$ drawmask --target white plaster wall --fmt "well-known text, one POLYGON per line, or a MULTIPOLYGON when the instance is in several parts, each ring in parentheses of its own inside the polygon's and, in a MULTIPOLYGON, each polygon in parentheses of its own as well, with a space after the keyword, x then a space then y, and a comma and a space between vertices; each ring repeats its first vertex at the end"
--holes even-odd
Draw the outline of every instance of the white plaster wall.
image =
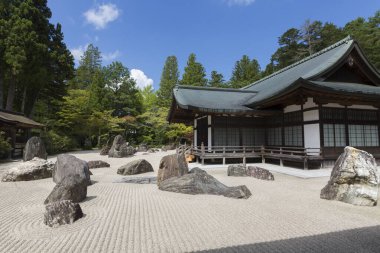
POLYGON ((301 105, 290 105, 284 108, 284 113, 292 112, 301 110, 301 105))
MULTIPOLYGON (((320 148, 320 132, 319 125, 318 123, 316 124, 308 124, 304 125, 304 140, 305 148, 320 148)), ((310 153, 310 155, 315 155, 317 154, 310 153)))
POLYGON ((373 110, 377 110, 377 108, 373 106, 367 105, 351 105, 353 106, 348 106, 348 108, 357 109, 364 109, 373 110))
POLYGON ((313 98, 309 97, 308 97, 306 102, 304 103, 303 108, 304 109, 315 107, 319 106, 318 105, 314 103, 313 98))
POLYGON ((322 107, 329 107, 340 108, 344 108, 344 106, 336 103, 330 103, 322 105, 322 107))
POLYGON ((211 117, 212 116, 208 115, 208 125, 211 125, 211 117))
POLYGON ((319 120, 319 110, 315 109, 317 110, 304 111, 303 114, 304 121, 310 121, 319 120))

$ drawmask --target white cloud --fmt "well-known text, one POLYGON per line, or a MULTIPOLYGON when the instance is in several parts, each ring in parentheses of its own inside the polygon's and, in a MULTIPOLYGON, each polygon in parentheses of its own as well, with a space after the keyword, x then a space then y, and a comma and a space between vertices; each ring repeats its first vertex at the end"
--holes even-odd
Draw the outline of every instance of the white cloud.
POLYGON ((254 0, 224 0, 226 1, 228 5, 232 6, 233 5, 248 6, 254 3, 256 1, 254 0))
POLYGON ((116 51, 108 53, 104 53, 103 52, 102 57, 105 61, 109 61, 110 62, 114 60, 120 56, 121 55, 119 51, 120 50, 116 50, 116 51))
POLYGON ((83 14, 85 17, 87 22, 93 25, 94 25, 97 30, 104 29, 108 23, 109 23, 116 20, 119 16, 121 12, 117 7, 116 5, 112 4, 104 4, 100 5, 96 8, 92 8, 87 11, 83 14))
POLYGON ((88 46, 88 44, 85 44, 87 45, 76 47, 78 48, 74 48, 70 49, 71 53, 74 57, 76 63, 80 63, 79 62, 82 56, 86 50, 88 46))
POLYGON ((135 79, 137 86, 141 89, 149 85, 153 85, 153 80, 147 77, 144 72, 138 69, 132 69, 130 75, 131 73, 131 78, 135 79))

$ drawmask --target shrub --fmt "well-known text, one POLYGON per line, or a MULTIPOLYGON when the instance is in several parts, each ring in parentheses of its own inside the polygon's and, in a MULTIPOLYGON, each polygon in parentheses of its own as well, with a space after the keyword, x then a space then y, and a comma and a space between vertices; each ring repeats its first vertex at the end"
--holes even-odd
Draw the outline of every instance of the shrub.
POLYGON ((7 158, 9 155, 12 148, 10 144, 7 140, 3 131, 1 131, 0 134, 0 158, 7 158))
POLYGON ((50 131, 46 132, 46 135, 42 136, 42 137, 46 145, 47 153, 49 154, 53 154, 65 152, 70 151, 76 148, 77 147, 77 143, 71 138, 67 136, 58 134, 53 130, 49 130, 50 131))

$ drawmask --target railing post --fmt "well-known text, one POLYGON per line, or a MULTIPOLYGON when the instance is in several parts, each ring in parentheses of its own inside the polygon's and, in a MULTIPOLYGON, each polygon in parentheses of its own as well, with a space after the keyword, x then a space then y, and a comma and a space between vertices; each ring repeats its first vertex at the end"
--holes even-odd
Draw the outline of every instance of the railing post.
POLYGON ((282 154, 282 147, 280 147, 280 166, 283 167, 283 160, 281 156, 282 154))
POLYGON ((261 146, 261 151, 262 159, 262 163, 266 164, 265 163, 265 153, 264 146, 261 146))

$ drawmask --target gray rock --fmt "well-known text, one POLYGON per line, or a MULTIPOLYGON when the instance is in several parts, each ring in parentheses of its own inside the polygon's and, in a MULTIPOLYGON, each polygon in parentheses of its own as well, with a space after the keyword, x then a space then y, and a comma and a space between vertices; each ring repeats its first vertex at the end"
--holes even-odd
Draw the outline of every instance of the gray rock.
POLYGON ((259 167, 253 166, 249 166, 247 169, 247 175, 255 178, 265 180, 272 181, 274 180, 274 176, 273 175, 270 171, 259 167))
POLYGON ((323 199, 336 200, 356 205, 367 206, 373 206, 377 204, 378 195, 379 173, 376 167, 376 161, 372 155, 364 151, 350 147, 346 147, 336 162, 332 171, 330 179, 326 186, 321 191, 320 197, 323 199))
POLYGON ((204 171, 198 168, 195 168, 190 171, 190 173, 179 177, 173 177, 161 182, 158 186, 160 190, 194 195, 196 194, 200 194, 221 195, 227 197, 240 199, 241 198, 247 199, 252 195, 249 189, 244 185, 233 187, 229 187, 223 184, 213 177, 204 171))
POLYGON ((227 171, 227 175, 230 176, 240 176, 238 177, 244 176, 248 176, 246 167, 245 167, 242 165, 236 164, 232 164, 234 165, 229 165, 227 171))
POLYGON ((140 144, 138 147, 137 151, 140 152, 147 152, 149 148, 148 147, 146 144, 140 144))
POLYGON ((104 156, 102 155, 108 155, 109 154, 109 150, 112 148, 108 146, 103 146, 103 147, 100 151, 100 155, 104 156))
POLYGON ((9 169, 3 174, 2 179, 3 182, 24 181, 36 180, 41 179, 52 177, 52 172, 54 167, 54 163, 37 157, 29 161, 24 162, 17 166, 9 169))
POLYGON ((68 175, 62 179, 59 183, 57 183, 43 204, 46 204, 62 200, 70 200, 75 203, 83 201, 87 195, 87 181, 83 178, 78 175, 68 175))
POLYGON ((163 157, 160 162, 159 167, 157 178, 157 183, 159 184, 163 181, 169 178, 181 176, 188 173, 188 165, 183 154, 171 154, 173 155, 168 155, 163 157))
POLYGON ((120 158, 129 156, 133 155, 136 151, 133 147, 128 145, 128 143, 126 143, 124 139, 121 135, 117 135, 114 139, 113 143, 108 153, 108 156, 111 157, 120 158))
POLYGON ((125 165, 119 168, 118 167, 117 174, 126 175, 132 175, 144 173, 148 172, 152 172, 154 171, 152 166, 149 162, 144 159, 140 159, 138 160, 132 161, 125 165))
POLYGON ((233 165, 229 165, 228 167, 227 174, 228 176, 243 177, 253 177, 259 179, 272 181, 275 179, 274 178, 273 174, 269 171, 265 169, 258 167, 254 166, 250 166, 247 168, 242 165, 238 165, 237 164, 233 165))
POLYGON ((115 183, 123 183, 140 184, 156 184, 157 182, 157 177, 129 177, 125 178, 119 179, 115 181, 113 182, 115 183))
POLYGON ((81 208, 79 204, 78 203, 74 203, 68 200, 63 200, 61 201, 56 202, 46 205, 45 208, 46 210, 44 214, 44 224, 49 226, 51 227, 55 227, 66 224, 70 224, 83 217, 83 213, 81 208))
POLYGON ((36 157, 47 160, 47 154, 45 146, 41 138, 39 137, 33 136, 35 137, 31 137, 27 142, 24 149, 23 160, 26 161, 32 160, 35 156, 36 157))
POLYGON ((149 153, 155 153, 157 151, 155 149, 151 148, 146 151, 149 153))
POLYGON ((84 161, 72 155, 64 154, 62 154, 57 156, 57 160, 54 167, 53 172, 53 180, 55 183, 59 183, 63 178, 69 175, 74 175, 78 174, 81 177, 85 179, 88 185, 91 185, 90 174, 89 168, 87 162, 84 161))
POLYGON ((89 161, 87 162, 89 169, 101 168, 106 167, 110 167, 110 164, 104 161, 100 160, 92 160, 94 161, 89 161))

